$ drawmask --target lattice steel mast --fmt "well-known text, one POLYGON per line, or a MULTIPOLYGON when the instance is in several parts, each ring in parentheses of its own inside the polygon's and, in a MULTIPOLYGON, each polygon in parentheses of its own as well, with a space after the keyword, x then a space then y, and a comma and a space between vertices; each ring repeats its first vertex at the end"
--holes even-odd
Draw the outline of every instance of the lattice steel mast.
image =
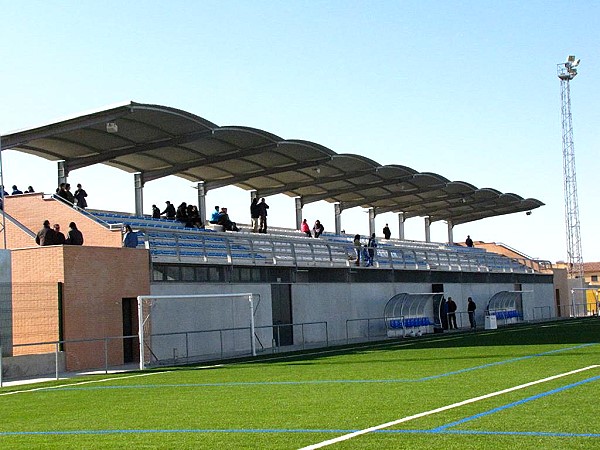
POLYGON ((571 55, 566 62, 557 65, 557 71, 561 86, 562 139, 563 153, 564 186, 565 206, 565 214, 568 260, 568 270, 570 278, 579 278, 582 285, 584 280, 582 249, 580 230, 579 214, 574 150, 570 92, 570 82, 577 74, 577 70, 580 60, 571 55))

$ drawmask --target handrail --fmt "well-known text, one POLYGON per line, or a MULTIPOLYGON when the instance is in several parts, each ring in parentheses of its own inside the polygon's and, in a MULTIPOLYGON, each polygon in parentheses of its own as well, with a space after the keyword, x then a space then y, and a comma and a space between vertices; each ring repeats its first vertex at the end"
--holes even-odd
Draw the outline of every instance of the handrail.
MULTIPOLYGON (((190 261, 207 264, 221 264, 260 265, 349 267, 349 256, 355 254, 351 243, 328 242, 326 239, 288 236, 274 236, 266 234, 216 232, 212 231, 172 230, 139 228, 155 262, 168 262, 174 258, 178 261, 190 261)), ((458 271, 514 273, 535 273, 534 268, 519 259, 488 253, 453 252, 450 250, 418 249, 386 246, 376 249, 377 267, 398 270, 430 270, 434 268, 451 271, 458 271)))

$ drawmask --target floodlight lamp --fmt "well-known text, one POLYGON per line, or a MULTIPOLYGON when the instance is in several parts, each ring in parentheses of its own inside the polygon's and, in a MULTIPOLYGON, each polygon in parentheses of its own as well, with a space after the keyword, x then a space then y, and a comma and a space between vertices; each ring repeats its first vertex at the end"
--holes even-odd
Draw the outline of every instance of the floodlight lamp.
POLYGON ((573 55, 569 55, 567 58, 566 62, 571 63, 575 62, 575 56, 573 55))
POLYGON ((578 59, 570 66, 573 68, 577 67, 580 63, 580 61, 582 60, 578 59))
POLYGON ((106 131, 109 133, 117 133, 118 131, 118 125, 114 122, 108 122, 106 125, 106 131))

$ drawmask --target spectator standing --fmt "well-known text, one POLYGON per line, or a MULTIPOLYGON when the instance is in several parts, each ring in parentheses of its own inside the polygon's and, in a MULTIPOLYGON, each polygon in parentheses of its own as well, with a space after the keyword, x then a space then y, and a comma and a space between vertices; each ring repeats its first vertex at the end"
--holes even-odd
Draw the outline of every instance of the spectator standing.
POLYGON ((50 226, 49 220, 45 220, 43 223, 43 228, 38 232, 35 240, 37 244, 41 246, 45 246, 54 245, 56 240, 54 230, 50 226))
POLYGON ((355 264, 356 266, 360 266, 361 248, 362 247, 361 242, 361 238, 360 234, 356 234, 354 237, 353 243, 356 254, 356 260, 355 264))
POLYGON ((84 209, 88 207, 86 199, 87 195, 86 191, 83 189, 81 184, 77 184, 77 189, 74 194, 75 202, 76 206, 80 208, 80 209, 84 209))
POLYGON ((372 233, 371 237, 369 238, 367 246, 368 248, 368 252, 369 258, 367 262, 367 266, 373 266, 374 259, 375 253, 375 248, 377 247, 376 236, 375 238, 375 233, 372 233))
POLYGON ((465 243, 467 247, 474 247, 474 244, 471 238, 470 239, 470 235, 468 235, 466 240, 465 243))
POLYGON ((159 219, 161 214, 160 210, 154 203, 152 206, 152 218, 157 219, 159 219))
POLYGON ((136 248, 138 245, 138 240, 137 233, 133 231, 130 225, 125 225, 124 229, 123 246, 129 248, 136 248))
POLYGON ((256 197, 252 199, 250 207, 251 223, 251 231, 255 233, 259 230, 259 221, 260 213, 258 205, 258 197, 257 199, 256 197))
POLYGON ((214 210, 211 215, 211 217, 209 223, 213 224, 217 224, 219 220, 220 214, 220 208, 217 204, 217 206, 215 206, 214 210))
POLYGON ((452 299, 451 297, 448 297, 447 304, 447 313, 448 319, 449 329, 457 329, 456 316, 457 305, 456 304, 452 299))
POLYGON ((57 194, 59 198, 72 205, 73 204, 75 199, 73 195, 70 191, 70 185, 66 183, 61 183, 57 191, 57 194))
POLYGON ((58 224, 54 224, 53 227, 55 234, 55 244, 58 245, 64 245, 66 241, 65 235, 60 231, 60 225, 58 224))
POLYGON ((13 185, 12 188, 12 195, 16 195, 23 194, 23 192, 19 190, 17 186, 15 185, 13 185))
POLYGON ((307 237, 312 237, 312 235, 308 224, 306 219, 303 219, 300 229, 301 232, 304 232, 307 237))
POLYGON ((176 217, 176 211, 174 205, 172 205, 170 201, 166 201, 166 206, 165 210, 160 214, 165 216, 167 219, 174 220, 176 217))
POLYGON ((2 194, 3 198, 4 197, 9 195, 9 193, 5 191, 3 186, 1 184, 0 186, 0 190, 2 194))
POLYGON ((78 231, 76 224, 73 222, 69 222, 69 229, 65 243, 65 244, 70 245, 83 245, 84 241, 83 235, 79 229, 78 231))
POLYGON ((258 203, 259 221, 259 233, 266 233, 267 231, 267 210, 269 209, 269 205, 265 203, 265 198, 261 198, 260 202, 258 203))
POLYGON ((324 227, 321 223, 320 220, 316 220, 314 225, 313 228, 313 234, 315 238, 318 238, 324 231, 324 227))
POLYGON ((389 240, 391 237, 391 231, 387 223, 383 229, 384 238, 387 240, 389 240))
POLYGON ((473 301, 471 297, 468 297, 468 301, 467 310, 471 329, 476 329, 475 313, 476 309, 476 305, 474 301, 473 301))

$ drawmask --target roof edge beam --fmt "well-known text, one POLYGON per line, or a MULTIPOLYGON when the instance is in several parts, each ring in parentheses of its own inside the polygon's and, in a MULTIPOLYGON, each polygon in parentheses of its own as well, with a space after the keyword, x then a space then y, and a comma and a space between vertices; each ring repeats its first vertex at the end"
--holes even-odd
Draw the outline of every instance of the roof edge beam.
POLYGON ((84 119, 79 118, 68 120, 60 125, 54 124, 44 125, 35 129, 22 131, 1 136, 3 149, 9 149, 26 143, 33 140, 39 139, 48 138, 57 134, 64 133, 95 125, 101 123, 109 122, 128 115, 131 111, 131 106, 123 106, 113 110, 107 111, 103 113, 92 115, 84 119), (48 132, 51 130, 50 135, 48 132))

